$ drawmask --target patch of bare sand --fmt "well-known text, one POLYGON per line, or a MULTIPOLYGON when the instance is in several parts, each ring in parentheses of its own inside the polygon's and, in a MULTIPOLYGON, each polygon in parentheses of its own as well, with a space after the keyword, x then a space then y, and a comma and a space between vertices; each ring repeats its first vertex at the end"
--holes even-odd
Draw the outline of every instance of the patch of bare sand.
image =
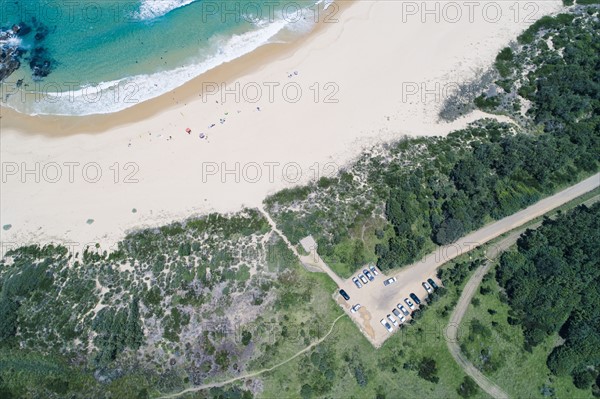
POLYGON ((370 313, 365 307, 361 307, 358 312, 362 320, 362 330, 372 339, 376 338, 375 337, 375 332, 371 324, 371 321, 372 317, 370 313))

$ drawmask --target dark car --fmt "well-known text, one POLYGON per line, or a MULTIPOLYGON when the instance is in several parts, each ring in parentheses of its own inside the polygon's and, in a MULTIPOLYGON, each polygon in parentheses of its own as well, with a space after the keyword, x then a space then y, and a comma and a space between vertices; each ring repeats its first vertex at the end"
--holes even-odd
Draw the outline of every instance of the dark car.
POLYGON ((378 274, 377 270, 376 269, 373 265, 370 265, 369 268, 371 272, 374 275, 372 276, 377 276, 378 274))
POLYGON ((344 291, 343 289, 339 291, 339 294, 346 300, 350 300, 350 298, 348 294, 347 294, 345 290, 344 291))
POLYGON ((412 298, 414 302, 418 305, 420 305, 421 301, 420 300, 417 296, 416 294, 412 293, 410 295, 411 300, 412 298))
POLYGON ((438 287, 436 283, 435 283, 433 279, 429 278, 427 281, 431 286, 434 290, 439 288, 438 287))

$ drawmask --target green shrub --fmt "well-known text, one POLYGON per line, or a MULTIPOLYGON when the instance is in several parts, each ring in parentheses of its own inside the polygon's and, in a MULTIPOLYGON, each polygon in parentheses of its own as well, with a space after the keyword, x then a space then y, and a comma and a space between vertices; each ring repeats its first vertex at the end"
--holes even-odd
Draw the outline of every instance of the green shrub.
POLYGON ((458 394, 462 397, 464 398, 468 398, 474 396, 478 391, 478 387, 475 381, 469 376, 465 376, 464 380, 463 381, 457 390, 458 394))

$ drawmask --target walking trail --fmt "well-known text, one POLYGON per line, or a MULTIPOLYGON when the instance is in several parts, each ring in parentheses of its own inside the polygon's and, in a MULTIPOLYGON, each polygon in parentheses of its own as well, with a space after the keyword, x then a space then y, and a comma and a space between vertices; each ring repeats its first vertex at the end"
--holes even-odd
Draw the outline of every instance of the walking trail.
POLYGON ((272 231, 279 235, 284 241, 288 247, 295 255, 306 269, 311 272, 325 272, 338 286, 342 285, 343 281, 320 257, 314 249, 307 255, 301 255, 283 232, 277 228, 276 222, 275 222, 264 208, 260 207, 259 210, 267 220, 271 227, 272 231))
POLYGON ((186 389, 179 392, 161 396, 157 399, 164 399, 175 398, 188 393, 200 391, 206 389, 225 386, 226 385, 237 381, 255 377, 262 374, 269 372, 289 362, 314 348, 316 346, 323 342, 332 332, 337 322, 347 314, 344 313, 336 318, 333 322, 327 334, 287 359, 271 367, 236 377, 228 380, 201 385, 186 389))

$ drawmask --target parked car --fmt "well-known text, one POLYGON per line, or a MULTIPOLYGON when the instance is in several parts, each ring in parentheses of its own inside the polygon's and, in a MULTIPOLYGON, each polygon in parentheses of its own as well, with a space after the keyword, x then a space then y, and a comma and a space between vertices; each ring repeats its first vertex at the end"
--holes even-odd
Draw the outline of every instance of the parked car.
POLYGON ((364 269, 363 272, 366 277, 371 281, 375 280, 374 279, 373 275, 366 269, 364 269))
POLYGON ((380 322, 388 331, 388 332, 392 333, 393 331, 392 327, 391 326, 385 319, 381 319, 380 322))
POLYGON ((361 307, 361 305, 359 304, 354 305, 351 309, 351 312, 354 313, 356 313, 361 307))
POLYGON ((395 277, 391 277, 393 278, 390 278, 384 281, 384 286, 387 286, 391 284, 396 282, 396 278, 395 277))
POLYGON ((387 317, 387 318, 393 325, 397 327, 398 326, 398 322, 397 321, 392 315, 388 314, 387 317))
POLYGON ((348 294, 347 294, 345 290, 344 291, 343 289, 339 291, 339 293, 344 299, 348 301, 349 299, 350 301, 350 298, 348 294))
POLYGON ((359 274, 358 276, 362 283, 365 285, 368 283, 368 279, 362 274, 359 274))
POLYGON ((357 287, 358 288, 362 288, 362 285, 358 279, 355 276, 352 280, 357 287))
POLYGON ((433 286, 433 289, 438 289, 438 287, 434 280, 430 278, 426 281, 431 285, 432 288, 433 286))
POLYGON ((371 265, 370 264, 369 269, 373 275, 373 276, 377 276, 378 274, 377 270, 376 270, 375 266, 371 265))
POLYGON ((411 292, 410 297, 418 306, 419 304, 420 306, 421 302, 417 295, 413 293, 412 294, 411 292))
POLYGON ((412 311, 413 310, 415 309, 415 306, 411 300, 407 298, 406 297, 404 301, 412 311))
POLYGON ((408 316, 410 313, 403 305, 399 304, 397 306, 400 311, 406 316, 408 316))
POLYGON ((427 282, 423 282, 422 285, 425 290, 430 294, 433 293, 433 289, 432 288, 427 282))
POLYGON ((405 316, 396 308, 393 309, 393 314, 397 317, 400 323, 404 323, 405 319, 405 316))

